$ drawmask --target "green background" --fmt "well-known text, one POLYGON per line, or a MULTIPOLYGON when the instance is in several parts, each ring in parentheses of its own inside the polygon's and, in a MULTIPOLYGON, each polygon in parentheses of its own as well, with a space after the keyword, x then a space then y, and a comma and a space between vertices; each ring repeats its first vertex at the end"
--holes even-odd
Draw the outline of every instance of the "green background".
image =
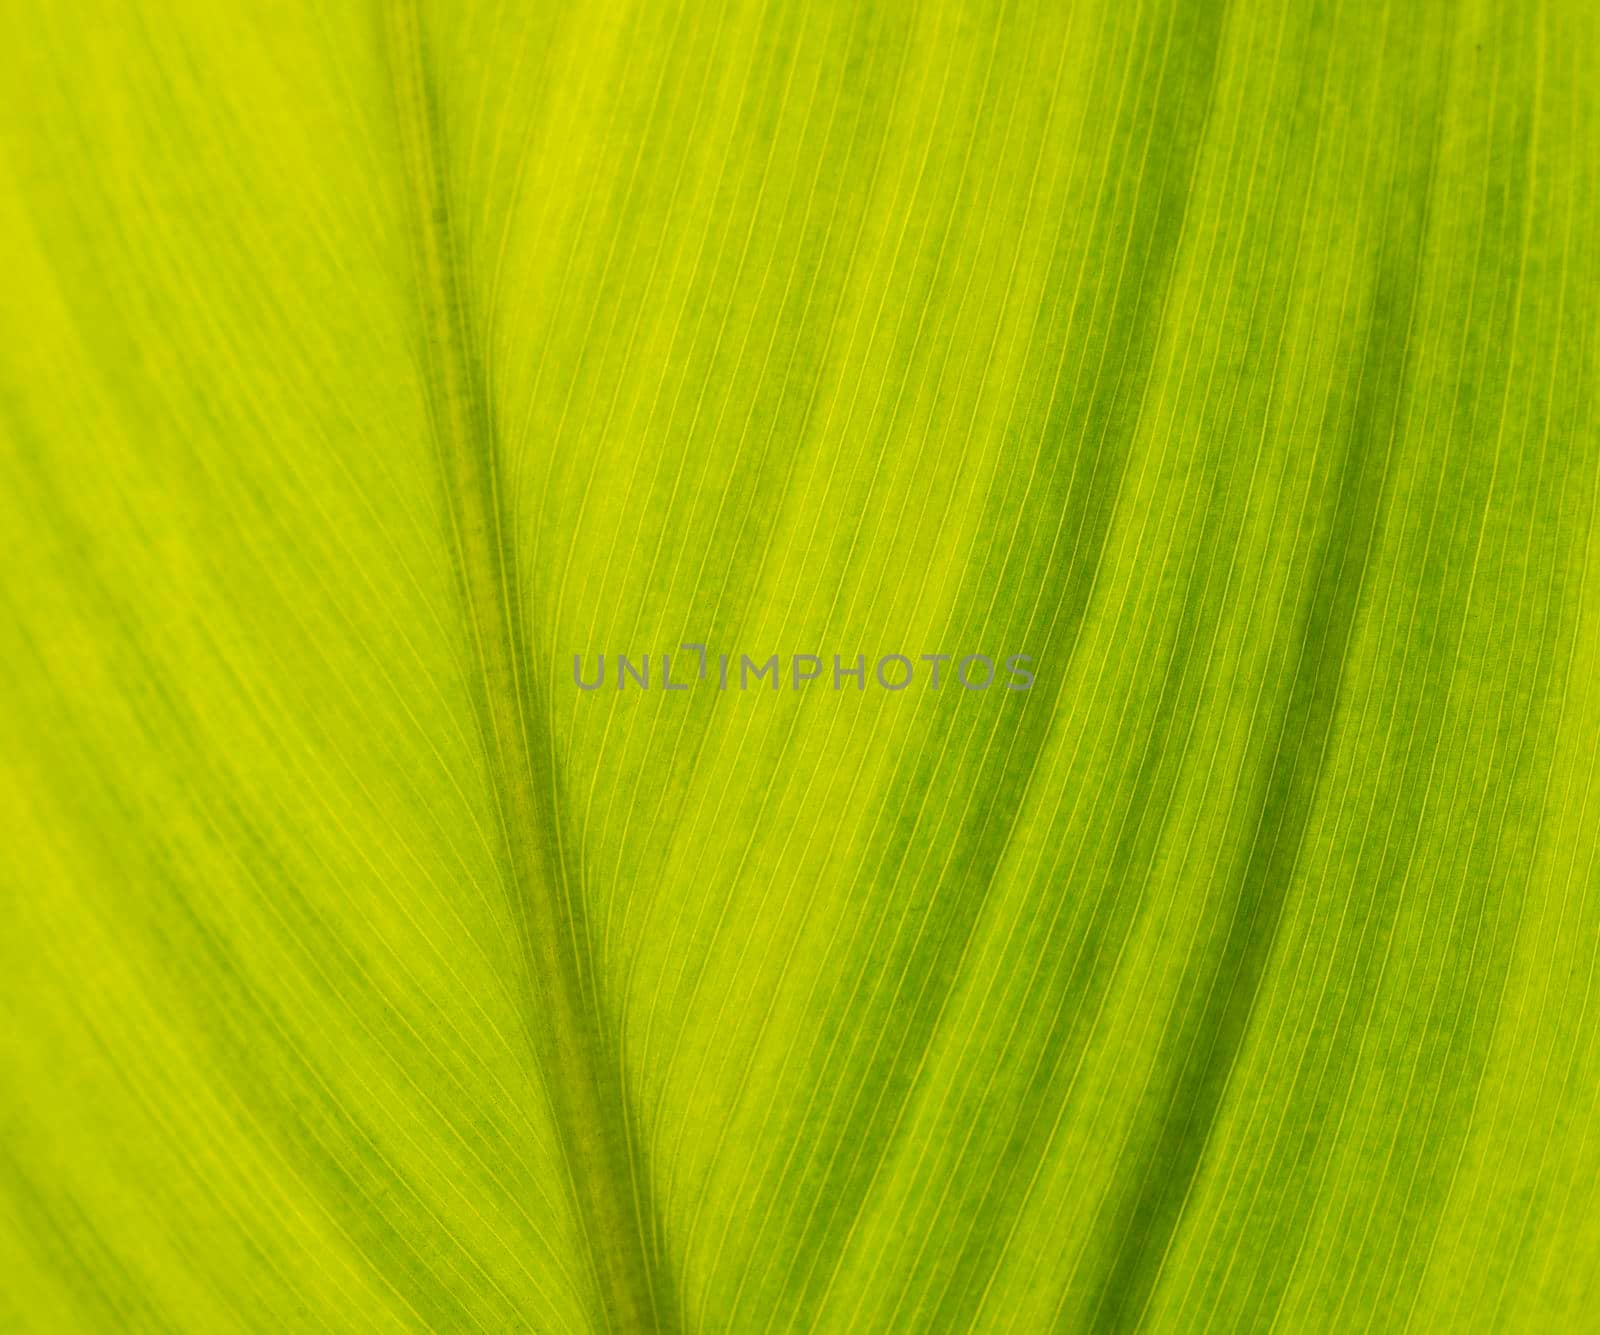
POLYGON ((1600 10, 1586 0, 987 0, 165 4, 11 3, 0 31, 0 1326, 21 1331, 1579 1331, 1600 1328, 1600 870, 1596 316, 1600 301, 1600 10), (576 692, 571 655, 668 653, 687 640, 730 654, 1031 654, 1032 691, 576 692))

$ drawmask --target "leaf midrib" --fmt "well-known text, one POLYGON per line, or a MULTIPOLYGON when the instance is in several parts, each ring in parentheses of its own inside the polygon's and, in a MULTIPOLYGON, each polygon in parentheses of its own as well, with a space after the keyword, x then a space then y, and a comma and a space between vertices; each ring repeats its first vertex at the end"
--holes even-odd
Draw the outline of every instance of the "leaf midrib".
POLYGON ((386 38, 403 156, 423 339, 428 411, 474 666, 474 703, 496 806, 500 860, 518 936, 523 1027, 556 1124, 571 1196, 595 1288, 596 1317, 603 1327, 633 1331, 669 1329, 675 1309, 644 1237, 645 1221, 652 1219, 649 1184, 629 1135, 623 1084, 599 1013, 597 984, 583 904, 573 894, 559 843, 558 779, 552 768, 542 715, 529 706, 533 659, 524 626, 516 557, 503 507, 497 442, 481 356, 469 314, 442 153, 439 114, 416 0, 396 0, 386 7, 386 38))

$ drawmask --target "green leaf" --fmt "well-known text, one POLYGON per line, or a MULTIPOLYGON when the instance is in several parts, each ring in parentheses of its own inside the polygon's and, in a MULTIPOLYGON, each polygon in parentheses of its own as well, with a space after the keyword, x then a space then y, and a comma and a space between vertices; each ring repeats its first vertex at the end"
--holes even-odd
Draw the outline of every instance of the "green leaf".
POLYGON ((0 534, 0 856, 9 928, 1 935, 0 1327, 22 1331, 1585 1330, 1600 1294, 1600 604, 1595 312, 1600 303, 1600 10, 1582 0, 1217 4, 1201 0, 640 3, 67 4, 10 11, 0 61, 0 534))

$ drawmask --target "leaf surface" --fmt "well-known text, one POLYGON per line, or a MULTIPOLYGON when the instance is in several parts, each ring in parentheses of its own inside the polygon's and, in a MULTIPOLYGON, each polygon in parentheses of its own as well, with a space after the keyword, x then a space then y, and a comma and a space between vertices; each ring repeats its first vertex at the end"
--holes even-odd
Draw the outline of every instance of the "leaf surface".
POLYGON ((1600 626, 1595 313, 1600 297, 1600 12, 1583 3, 784 3, 118 5, 82 0, 8 15, 0 64, 0 495, 4 1092, 0 1176, 0 1325, 19 1330, 1581 1330, 1597 1297, 1600 626))

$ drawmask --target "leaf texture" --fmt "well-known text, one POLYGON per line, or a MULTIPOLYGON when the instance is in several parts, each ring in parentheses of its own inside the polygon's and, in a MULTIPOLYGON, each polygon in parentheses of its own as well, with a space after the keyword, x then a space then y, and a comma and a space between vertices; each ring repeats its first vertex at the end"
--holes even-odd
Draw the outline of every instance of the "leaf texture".
POLYGON ((1600 287, 1600 12, 1580 0, 904 2, 173 4, 155 9, 76 0, 8 13, 0 62, 0 527, 4 1076, 0 1121, 0 1327, 22 1331, 1584 1331, 1600 1293, 1600 794, 1600 610, 1595 316, 1600 287))

